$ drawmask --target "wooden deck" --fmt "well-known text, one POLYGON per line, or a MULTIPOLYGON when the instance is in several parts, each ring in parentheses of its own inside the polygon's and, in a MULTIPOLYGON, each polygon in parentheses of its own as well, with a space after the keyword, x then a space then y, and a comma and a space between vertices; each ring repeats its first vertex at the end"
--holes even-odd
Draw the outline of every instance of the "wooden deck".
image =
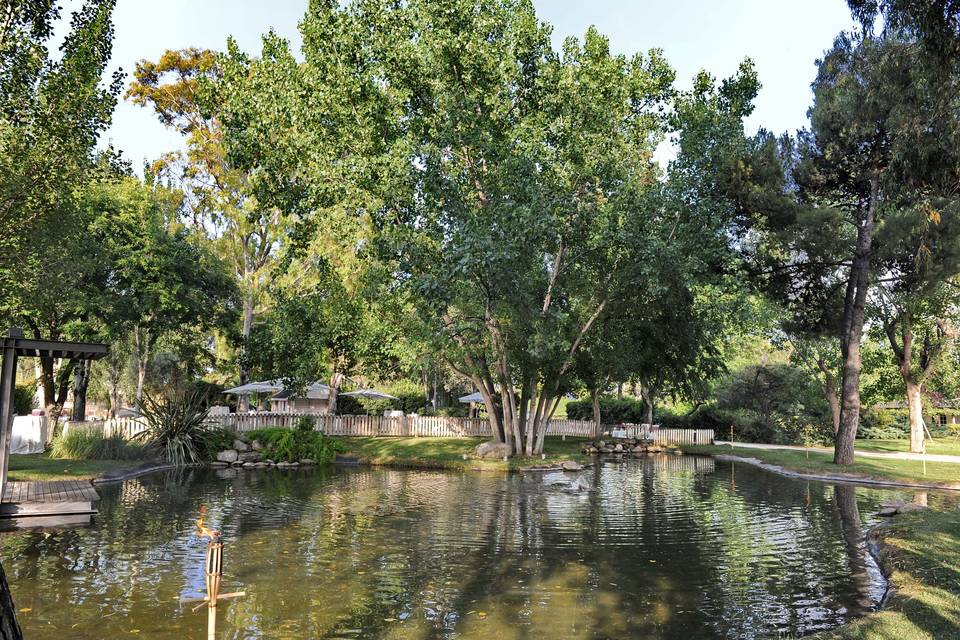
POLYGON ((99 501, 99 495, 88 480, 71 480, 67 481, 37 482, 7 482, 0 506, 0 517, 11 517, 86 514, 95 513, 94 502, 99 501))

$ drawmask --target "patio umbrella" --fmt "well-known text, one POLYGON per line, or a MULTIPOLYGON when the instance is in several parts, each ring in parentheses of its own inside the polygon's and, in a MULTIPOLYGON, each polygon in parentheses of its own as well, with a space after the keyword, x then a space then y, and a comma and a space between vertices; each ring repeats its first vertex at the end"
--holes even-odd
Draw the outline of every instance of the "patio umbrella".
POLYGON ((464 403, 480 403, 484 402, 482 395, 478 391, 473 393, 459 398, 459 402, 464 403))
POLYGON ((373 400, 397 400, 400 398, 372 389, 361 389, 354 391, 346 392, 339 395, 357 397, 373 400))
POLYGON ((280 380, 274 380, 270 381, 266 381, 250 382, 224 391, 223 394, 246 395, 252 395, 256 394, 277 392, 283 390, 284 386, 280 380))

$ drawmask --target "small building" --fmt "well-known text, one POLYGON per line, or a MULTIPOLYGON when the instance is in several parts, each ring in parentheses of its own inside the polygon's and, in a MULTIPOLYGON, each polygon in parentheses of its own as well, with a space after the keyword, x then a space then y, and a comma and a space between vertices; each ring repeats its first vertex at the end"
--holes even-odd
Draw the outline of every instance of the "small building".
MULTIPOLYGON (((923 419, 927 426, 944 426, 960 424, 960 399, 948 400, 937 397, 925 397, 923 419)), ((905 414, 908 410, 906 402, 902 400, 874 404, 872 409, 878 411, 892 411, 905 414)))
POLYGON ((270 412, 287 413, 327 414, 329 404, 329 389, 317 389, 309 388, 304 395, 294 395, 293 391, 285 389, 272 396, 269 400, 270 412))

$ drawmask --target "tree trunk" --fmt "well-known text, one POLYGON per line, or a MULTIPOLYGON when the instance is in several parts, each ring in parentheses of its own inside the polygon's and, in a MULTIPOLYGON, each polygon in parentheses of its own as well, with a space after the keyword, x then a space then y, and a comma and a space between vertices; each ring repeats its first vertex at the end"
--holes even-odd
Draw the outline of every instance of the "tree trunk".
POLYGON ((914 453, 921 453, 925 452, 924 425, 922 414, 922 385, 911 382, 906 382, 906 391, 909 415, 910 433, 910 451, 914 453))
MULTIPOLYGON (((241 385, 246 384, 250 381, 249 368, 248 364, 249 360, 246 356, 250 334, 251 334, 254 311, 254 297, 251 292, 247 292, 243 299, 241 336, 244 355, 240 358, 239 375, 239 381, 241 385)), ((238 397, 238 411, 243 412, 249 411, 249 396, 243 395, 238 397)))
POLYGON ((13 600, 2 564, 0 564, 0 640, 23 640, 22 632, 16 618, 16 607, 13 600))
POLYGON ((121 403, 120 394, 120 362, 112 354, 109 358, 107 374, 107 382, 110 405, 109 413, 111 418, 116 418, 121 403))
POLYGON ((65 364, 61 364, 57 373, 56 390, 53 404, 49 406, 47 412, 48 420, 53 422, 53 438, 59 437, 62 430, 60 419, 70 386, 71 375, 78 361, 70 360, 65 364))
POLYGON ((137 367, 137 381, 135 398, 138 408, 142 402, 144 386, 149 359, 150 345, 149 337, 147 331, 137 326, 134 330, 134 338, 137 367))
POLYGON ((861 342, 865 320, 865 310, 870 271, 872 240, 876 210, 879 198, 879 177, 875 174, 871 179, 871 190, 866 214, 858 229, 856 250, 845 295, 843 331, 841 338, 841 348, 843 359, 842 389, 840 425, 836 435, 834 463, 840 465, 852 464, 854 460, 854 449, 860 414, 860 374, 862 366, 861 342))
POLYGON ((641 385, 641 395, 643 399, 645 407, 645 423, 652 425, 654 420, 654 410, 655 398, 653 390, 648 385, 641 385))
POLYGON ((90 361, 83 361, 78 362, 74 370, 73 393, 73 406, 71 420, 80 422, 85 421, 86 413, 86 398, 90 374, 90 361))
POLYGON ((593 411, 594 431, 594 438, 599 439, 601 435, 601 417, 600 394, 599 389, 593 388, 591 391, 591 398, 593 411))

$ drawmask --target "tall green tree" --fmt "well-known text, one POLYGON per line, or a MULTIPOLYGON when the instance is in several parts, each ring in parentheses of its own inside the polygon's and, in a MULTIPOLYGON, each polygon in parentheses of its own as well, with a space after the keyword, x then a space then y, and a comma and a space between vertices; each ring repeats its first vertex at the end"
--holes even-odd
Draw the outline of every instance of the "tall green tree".
MULTIPOLYGON (((675 201, 662 198, 653 151, 666 134, 673 100, 673 73, 658 51, 630 57, 611 55, 606 39, 591 29, 582 41, 567 40, 561 55, 551 49, 548 28, 537 20, 530 2, 518 0, 455 0, 441 3, 313 2, 302 24, 305 64, 298 64, 283 41, 269 34, 260 60, 252 60, 231 47, 220 89, 229 158, 252 171, 258 198, 301 216, 337 209, 372 218, 378 256, 392 275, 393 287, 407 295, 435 336, 448 365, 473 382, 485 399, 493 433, 519 455, 541 451, 547 423, 572 376, 576 355, 597 325, 642 291, 657 287, 665 268, 699 274, 703 247, 720 245, 723 215, 693 221, 675 201)), ((756 85, 750 68, 717 88, 709 77, 700 77, 687 114, 712 114, 739 127, 756 85)), ((710 118, 689 119, 691 135, 699 129, 704 149, 710 148, 710 118)), ((690 163, 687 184, 692 190, 698 167, 690 163)))
POLYGON ((113 31, 111 19, 113 1, 86 1, 73 16, 58 58, 49 56, 48 46, 61 13, 57 2, 12 2, 4 4, 0 26, 0 231, 0 300, 10 300, 8 294, 22 276, 25 262, 36 266, 46 253, 34 241, 38 233, 51 235, 60 223, 59 216, 70 206, 76 190, 83 185, 94 164, 95 147, 98 137, 108 126, 122 76, 118 70, 104 87, 102 81, 111 54, 113 31))
POLYGON ((239 377, 241 384, 249 381, 249 372, 245 365, 251 358, 243 356, 257 313, 264 311, 268 302, 266 296, 284 236, 286 218, 279 208, 260 204, 251 191, 249 174, 233 165, 224 155, 222 127, 218 118, 216 101, 206 100, 205 85, 219 78, 218 54, 212 50, 190 48, 165 51, 157 61, 142 60, 138 62, 125 97, 139 105, 153 109, 162 123, 185 137, 186 150, 166 154, 152 164, 151 171, 185 193, 185 215, 198 235, 208 239, 220 257, 230 265, 241 294, 239 377))
MULTIPOLYGON (((871 296, 880 282, 896 280, 918 293, 924 288, 909 284, 900 272, 890 273, 890 265, 909 256, 913 245, 907 236, 895 232, 902 214, 916 222, 926 217, 923 203, 952 197, 950 184, 957 167, 956 146, 951 143, 960 132, 956 117, 941 117, 955 92, 956 77, 933 64, 922 46, 911 35, 892 29, 876 34, 871 30, 841 34, 819 64, 811 111, 811 131, 799 134, 797 141, 760 134, 754 142, 754 162, 739 175, 751 174, 746 181, 765 182, 771 189, 743 189, 741 202, 754 218, 751 232, 743 246, 761 258, 761 272, 770 290, 794 312, 794 320, 811 330, 839 336, 842 356, 841 417, 835 445, 835 463, 851 464, 860 411, 861 349, 871 296)), ((953 266, 939 271, 938 278, 951 277, 953 266)))

